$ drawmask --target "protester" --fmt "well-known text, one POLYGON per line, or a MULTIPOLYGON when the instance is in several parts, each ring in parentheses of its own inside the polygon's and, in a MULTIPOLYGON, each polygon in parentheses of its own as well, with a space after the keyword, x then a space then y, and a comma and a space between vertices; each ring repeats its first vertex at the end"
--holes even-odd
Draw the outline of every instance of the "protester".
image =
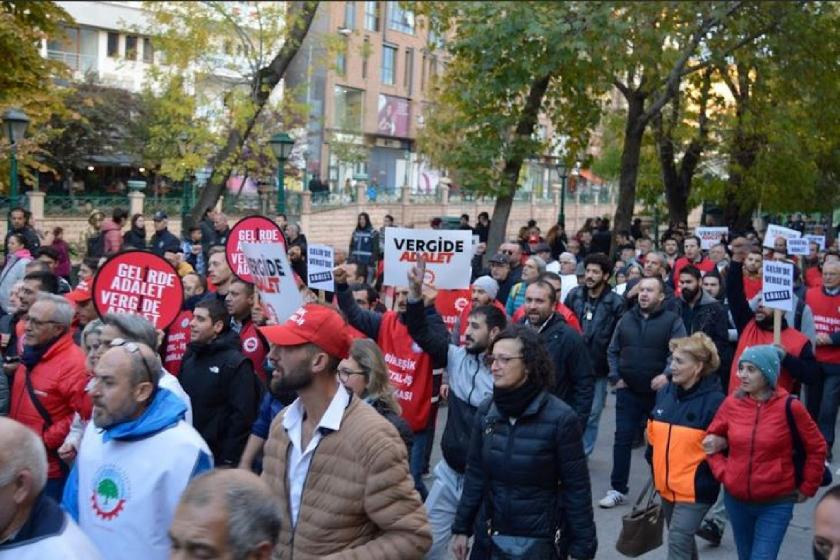
POLYGON ((155 232, 149 242, 148 248, 157 255, 162 257, 166 248, 172 247, 181 245, 177 237, 168 230, 168 215, 163 211, 158 211, 153 215, 153 219, 155 232))
POLYGON ((62 445, 71 425, 74 412, 79 411, 85 416, 90 410, 89 402, 84 393, 87 378, 84 353, 73 343, 70 327, 73 315, 73 308, 63 297, 52 294, 38 294, 35 302, 29 307, 23 340, 24 346, 14 378, 12 389, 12 404, 9 416, 29 427, 41 436, 49 457, 49 471, 45 494, 59 501, 67 477, 66 466, 58 457, 57 450, 62 445))
POLYGON ((210 249, 208 259, 208 272, 207 279, 214 289, 213 293, 207 293, 204 299, 209 300, 216 299, 223 303, 226 297, 231 283, 235 278, 227 262, 225 248, 220 246, 215 246, 210 249))
POLYGON ((623 315, 616 328, 608 348, 609 380, 616 388, 616 425, 611 478, 611 487, 599 504, 601 508, 612 508, 625 502, 628 489, 632 445, 639 425, 647 418, 655 403, 656 392, 667 384, 666 371, 670 362, 670 339, 685 337, 686 333, 683 321, 675 314, 663 308, 665 294, 662 278, 645 278, 641 280, 637 303, 623 315))
POLYGON ((185 405, 171 392, 158 386, 161 365, 153 350, 144 344, 114 340, 99 360, 88 391, 94 403, 92 420, 86 428, 76 462, 65 490, 62 505, 78 522, 82 530, 96 545, 104 559, 142 560, 167 558, 169 549, 168 533, 179 497, 191 478, 213 467, 213 461, 209 449, 196 431, 184 421, 185 405))
POLYGON ((266 483, 253 474, 237 470, 215 470, 192 480, 181 495, 169 533, 171 544, 169 560, 190 560, 197 557, 261 560, 270 560, 279 535, 282 512, 266 483))
POLYGON ((294 272, 300 279, 307 279, 307 266, 306 262, 307 252, 307 240, 305 235, 301 233, 300 226, 294 223, 289 223, 285 229, 288 256, 290 264, 294 272))
POLYGON ((278 366, 272 374, 280 390, 298 390, 299 398, 277 416, 266 444, 263 475, 283 512, 275 556, 311 560, 350 550, 360 558, 381 558, 420 559, 429 548, 431 540, 423 507, 416 494, 407 466, 407 451, 395 428, 378 413, 336 382, 339 361, 348 357, 350 344, 344 330, 344 320, 332 309, 313 303, 300 308, 284 325, 263 327, 261 331, 271 345, 270 357, 278 366), (326 526, 330 537, 324 539, 326 526))
POLYGON ((496 282, 498 287, 495 299, 504 307, 509 292, 514 284, 511 280, 511 272, 510 265, 506 256, 501 253, 497 253, 490 258, 488 262, 489 266, 489 276, 496 282), (503 285, 507 290, 502 292, 503 285))
POLYGON ((185 256, 185 262, 189 264, 198 274, 205 275, 207 271, 206 257, 202 242, 202 231, 200 226, 192 226, 189 230, 189 238, 182 243, 182 249, 185 256))
POLYGON ((794 504, 814 496, 823 478, 826 449, 825 441, 804 406, 778 384, 783 351, 771 345, 759 345, 748 347, 738 359, 739 388, 724 400, 709 428, 703 443, 713 475, 723 484, 726 508, 732 527, 739 558, 776 558, 793 512, 794 504), (804 450, 801 466, 797 467, 794 457, 795 443, 798 439, 804 450))
MULTIPOLYGON (((750 300, 761 293, 763 284, 762 275, 763 256, 760 248, 752 245, 743 261, 743 277, 744 293, 747 299, 750 300)), ((741 238, 733 242, 733 250, 740 252, 747 246, 746 241, 741 238)))
POLYGON ((541 279, 527 287, 525 304, 526 315, 522 322, 535 330, 550 357, 553 367, 553 385, 550 389, 551 393, 572 407, 579 419, 581 433, 585 427, 592 409, 594 385, 592 365, 581 336, 555 311, 558 294, 551 284, 541 279))
POLYGON ((82 532, 77 525, 44 490, 47 481, 48 461, 43 445, 36 433, 16 421, 0 417, 0 502, 0 560, 97 560, 101 558, 96 548, 82 532))
POLYGON ((137 213, 131 217, 130 228, 123 234, 123 246, 127 248, 138 249, 142 250, 147 248, 146 245, 146 237, 145 222, 143 214, 137 213))
POLYGON ((30 272, 29 267, 32 263, 36 262, 45 265, 45 269, 58 277, 59 285, 59 294, 62 295, 69 293, 72 289, 68 279, 64 278, 59 272, 58 264, 60 261, 60 257, 54 246, 43 246, 38 249, 36 261, 30 261, 27 265, 27 273, 30 272))
POLYGON ((263 384, 267 384, 267 376, 265 368, 265 363, 268 352, 268 344, 259 332, 252 318, 252 310, 255 304, 255 290, 254 285, 239 279, 234 279, 231 283, 225 301, 225 305, 230 318, 230 329, 239 336, 241 351, 251 362, 254 372, 263 384))
POLYGON ((525 303, 525 294, 527 287, 537 280, 541 274, 546 271, 546 264, 540 257, 532 256, 527 258, 525 262, 522 266, 521 281, 512 287, 508 296, 505 306, 507 314, 510 316, 525 303))
POLYGON ((37 232, 29 223, 31 215, 28 210, 18 207, 11 209, 9 216, 9 228, 6 235, 4 243, 4 251, 7 258, 11 253, 8 246, 9 238, 15 234, 23 236, 24 243, 24 247, 33 253, 40 247, 40 239, 37 232))
POLYGON ((215 212, 212 218, 213 224, 213 245, 218 245, 225 246, 230 232, 227 216, 221 212, 215 212))
POLYGON ((122 229, 126 221, 128 214, 126 210, 122 208, 113 208, 111 219, 106 219, 102 222, 101 231, 103 239, 103 256, 109 256, 119 252, 122 247, 123 241, 122 229))
POLYGON ((99 259, 92 257, 85 257, 79 267, 78 274, 78 280, 87 282, 92 285, 93 279, 97 272, 99 267, 99 259))
POLYGON ((24 278, 26 266, 34 258, 26 247, 24 238, 22 234, 11 234, 6 238, 7 254, 5 264, 0 272, 0 306, 4 313, 10 313, 9 306, 9 297, 12 286, 24 278))
POLYGON ((479 236, 479 243, 487 243, 489 235, 490 223, 489 213, 485 212, 480 212, 477 217, 477 221, 476 225, 473 229, 474 234, 479 236))
POLYGON ((369 285, 365 283, 360 284, 350 284, 349 288, 353 295, 354 300, 360 308, 367 310, 378 310, 379 302, 379 294, 369 285))
POLYGON ((255 374, 250 360, 241 353, 239 336, 229 329, 230 318, 222 304, 217 301, 210 300, 197 303, 190 326, 190 343, 183 359, 179 380, 191 400, 194 413, 194 425, 213 452, 216 464, 220 466, 234 466, 238 465, 256 415, 261 395, 260 381, 255 374))
MULTIPOLYGON (((680 272, 685 266, 692 265, 704 274, 715 268, 715 263, 703 255, 700 238, 696 236, 689 236, 684 239, 683 244, 684 256, 676 260, 673 267, 673 279, 678 280, 680 276, 680 272)), ((679 297, 681 290, 678 285, 675 288, 676 295, 679 297)))
POLYGON ((669 528, 668 539, 668 560, 691 560, 699 557, 694 536, 705 515, 718 496, 719 484, 712 475, 701 445, 708 427, 724 398, 715 372, 720 365, 716 347, 711 339, 702 332, 697 332, 688 337, 670 340, 672 379, 658 391, 647 429, 649 446, 647 457, 651 464, 655 486, 662 499, 662 505, 669 528))
POLYGON ((722 304, 714 298, 704 292, 701 283, 703 277, 699 269, 690 264, 681 269, 678 280, 681 292, 678 304, 679 314, 685 326, 687 335, 691 335, 697 332, 703 332, 713 341, 718 352, 718 356, 722 355, 728 343, 728 319, 726 311, 722 304))
POLYGON ((713 271, 703 276, 702 287, 704 292, 718 301, 723 305, 724 310, 727 320, 727 340, 726 344, 719 348, 720 366, 718 374, 724 393, 728 394, 729 377, 735 348, 738 340, 738 332, 733 319, 726 296, 725 281, 719 272, 713 271))
POLYGON ((470 293, 471 297, 469 303, 465 306, 452 329, 452 342, 457 345, 463 345, 465 341, 466 330, 469 322, 468 319, 472 309, 485 305, 492 305, 505 314, 505 308, 496 298, 498 290, 498 284, 491 276, 480 276, 473 281, 471 286, 470 293))
POLYGON ((62 227, 55 227, 53 230, 53 239, 50 247, 56 252, 56 265, 54 271, 58 276, 69 281, 71 271, 70 252, 70 247, 63 238, 64 231, 62 227))
POLYGON ((81 345, 82 332, 89 323, 98 317, 98 313, 94 304, 90 287, 87 282, 80 282, 75 289, 63 296, 74 305, 73 334, 74 344, 81 345))
POLYGON ((490 345, 486 359, 493 375, 493 396, 478 409, 472 429, 462 494, 452 526, 452 549, 457 560, 464 560, 467 556, 468 537, 472 535, 481 505, 485 505, 489 539, 477 533, 472 558, 503 557, 508 539, 515 535, 522 558, 551 558, 556 556, 555 541, 559 537, 560 558, 595 558, 597 542, 591 502, 591 489, 578 417, 573 409, 551 394, 553 369, 550 358, 536 332, 528 327, 513 325, 501 332, 490 345), (527 433, 528 437, 515 437, 517 433, 527 433))
POLYGON ((94 210, 89 214, 88 221, 89 228, 87 232, 86 243, 86 257, 94 258, 98 259, 105 256, 104 249, 104 236, 101 230, 102 224, 104 220, 104 213, 99 210, 94 210))
MULTIPOLYGON (((505 305, 509 294, 514 285, 521 281, 522 267, 522 248, 517 242, 511 241, 503 243, 500 247, 500 252, 506 260, 509 267, 509 272, 505 280, 501 280, 494 275, 493 276, 499 283, 499 292, 496 298, 505 305)), ((491 259, 491 273, 493 261, 491 259)))
POLYGON ((597 439, 600 418, 606 402, 607 386, 607 377, 609 373, 609 365, 607 359, 607 351, 617 324, 625 310, 623 299, 611 290, 608 284, 612 269, 609 259, 604 253, 593 253, 584 259, 585 273, 584 284, 572 290, 566 300, 566 306, 572 310, 578 320, 583 332, 583 339, 593 367, 594 379, 594 391, 592 409, 586 424, 583 436, 585 455, 591 455, 597 439))
POLYGON ((814 560, 837 560, 840 556, 840 485, 835 485, 826 492, 820 499, 814 513, 814 528, 813 551, 814 560))

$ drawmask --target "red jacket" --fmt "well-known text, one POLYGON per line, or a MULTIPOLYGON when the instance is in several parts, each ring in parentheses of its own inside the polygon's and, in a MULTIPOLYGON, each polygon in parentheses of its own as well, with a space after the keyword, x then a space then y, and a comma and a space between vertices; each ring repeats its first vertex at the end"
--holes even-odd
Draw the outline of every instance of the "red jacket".
MULTIPOLYGON (((811 307, 817 334, 834 335, 840 330, 840 295, 828 295, 821 286, 808 289, 806 293, 805 302, 811 307)), ((840 364, 840 346, 831 344, 829 345, 818 345, 815 352, 817 360, 822 363, 840 364)))
POLYGON ((89 399, 85 392, 88 376, 86 372, 85 358, 81 349, 73 343, 72 333, 68 332, 56 341, 47 351, 31 371, 32 386, 36 395, 52 419, 52 425, 46 429, 44 420, 31 400, 26 387, 26 368, 23 364, 19 365, 15 373, 12 391, 12 402, 9 416, 27 426, 41 436, 48 452, 49 465, 48 478, 61 478, 61 470, 58 457, 55 452, 63 443, 69 431, 74 412, 79 411, 83 416, 87 416, 90 409, 89 399))
POLYGON ((716 264, 706 257, 701 257, 700 262, 690 262, 686 256, 682 256, 676 260, 674 264, 672 277, 675 289, 676 296, 679 297, 681 291, 679 283, 679 276, 681 269, 690 264, 694 266, 704 275, 714 269, 716 264))
MULTIPOLYGON (((796 491, 793 458, 793 444, 786 413, 786 403, 789 393, 778 387, 769 400, 761 403, 749 397, 727 396, 706 432, 728 438, 728 456, 723 453, 716 453, 707 459, 714 475, 731 495, 740 500, 751 502, 764 502, 791 495, 796 491)), ((826 443, 818 428, 799 399, 792 401, 792 413, 806 451, 803 480, 798 490, 807 496, 814 496, 823 477, 826 443)))
POLYGON ((110 218, 103 220, 101 228, 101 234, 103 235, 104 247, 104 255, 113 255, 121 249, 123 238, 120 225, 117 224, 110 218))

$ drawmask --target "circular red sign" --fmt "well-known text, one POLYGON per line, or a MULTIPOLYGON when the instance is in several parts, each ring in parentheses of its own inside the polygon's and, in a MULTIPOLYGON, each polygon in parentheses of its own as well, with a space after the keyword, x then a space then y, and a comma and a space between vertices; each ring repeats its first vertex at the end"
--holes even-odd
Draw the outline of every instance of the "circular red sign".
POLYGON ((280 243, 285 250, 286 244, 286 239, 280 227, 268 217, 255 215, 243 218, 235 224, 229 233, 226 245, 226 256, 228 264, 233 274, 242 280, 252 283, 253 279, 248 269, 241 247, 241 243, 280 243))
POLYGON ((99 269, 93 281, 92 294, 96 309, 100 316, 110 313, 127 313, 140 315, 148 320, 158 329, 166 329, 180 313, 184 299, 182 282, 174 267, 163 258, 147 251, 128 251, 109 258, 99 269))

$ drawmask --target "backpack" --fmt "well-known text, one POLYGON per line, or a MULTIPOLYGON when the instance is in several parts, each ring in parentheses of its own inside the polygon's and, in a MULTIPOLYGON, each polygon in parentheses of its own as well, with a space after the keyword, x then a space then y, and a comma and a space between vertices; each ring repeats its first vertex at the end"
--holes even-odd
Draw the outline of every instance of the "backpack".
POLYGON ((802 319, 805 307, 805 303, 804 298, 798 297, 796 305, 794 319, 794 327, 797 331, 802 332, 801 329, 802 319))
MULTIPOLYGON (((799 488, 804 478, 804 469, 807 454, 800 434, 794 419, 792 411, 792 401, 798 398, 793 395, 788 395, 785 407, 786 417, 793 444, 793 462, 794 466, 796 487, 799 488)), ((822 480, 819 486, 829 486, 832 482, 832 474, 829 467, 825 465, 822 480)))
POLYGON ((105 240, 104 235, 101 231, 87 238, 87 257, 99 258, 104 256, 104 242, 105 240))

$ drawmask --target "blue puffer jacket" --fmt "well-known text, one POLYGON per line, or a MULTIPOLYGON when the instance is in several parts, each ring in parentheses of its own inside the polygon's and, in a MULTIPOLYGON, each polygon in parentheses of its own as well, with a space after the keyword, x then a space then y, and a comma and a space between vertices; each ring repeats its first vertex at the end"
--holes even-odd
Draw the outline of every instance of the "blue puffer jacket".
POLYGON ((487 497, 494 531, 504 535, 553 538, 557 529, 562 528, 562 547, 568 555, 577 558, 594 558, 598 546, 592 508, 591 487, 578 419, 574 411, 557 397, 542 391, 512 425, 490 399, 479 408, 473 428, 462 496, 452 528, 453 534, 472 534, 473 525, 482 503, 487 497))

